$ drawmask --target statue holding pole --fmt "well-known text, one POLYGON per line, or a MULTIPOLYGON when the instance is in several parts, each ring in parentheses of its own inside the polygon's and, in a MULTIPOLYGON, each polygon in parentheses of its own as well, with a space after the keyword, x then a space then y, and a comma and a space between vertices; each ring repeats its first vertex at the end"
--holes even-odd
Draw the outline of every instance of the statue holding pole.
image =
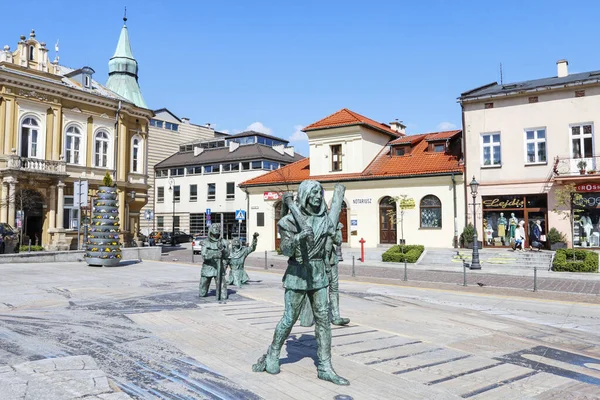
POLYGON ((318 347, 317 351, 318 361, 317 373, 318 378, 340 385, 348 385, 349 381, 340 376, 334 371, 331 360, 331 326, 329 320, 328 290, 329 282, 327 275, 328 264, 327 241, 335 235, 346 187, 340 184, 335 185, 332 204, 329 214, 323 198, 323 188, 318 181, 306 180, 299 185, 297 199, 293 202, 293 195, 287 191, 282 199, 291 213, 282 217, 278 224, 281 237, 281 249, 283 254, 289 258, 287 269, 283 277, 283 285, 285 289, 285 309, 284 314, 275 329, 273 340, 267 351, 252 367, 255 372, 265 371, 271 374, 280 373, 280 354, 282 347, 299 316, 305 298, 309 299, 315 320, 315 334, 318 347))

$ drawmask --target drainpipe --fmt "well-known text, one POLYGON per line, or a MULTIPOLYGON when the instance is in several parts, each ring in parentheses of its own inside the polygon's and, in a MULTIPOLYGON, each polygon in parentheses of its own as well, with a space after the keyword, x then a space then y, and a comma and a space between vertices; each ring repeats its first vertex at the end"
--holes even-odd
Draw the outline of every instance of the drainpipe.
MULTIPOLYGON (((250 212, 250 202, 249 193, 247 188, 241 188, 246 194, 247 207, 246 218, 246 244, 248 244, 249 240, 249 232, 250 212)), ((241 237, 241 231, 239 234, 240 234, 241 237)))
MULTIPOLYGON (((469 173, 467 169, 467 165, 466 134, 465 115, 464 106, 461 101, 462 125, 462 157, 464 164, 464 175, 463 173, 465 184, 469 173)), ((467 186, 468 185, 464 184, 464 197, 465 201, 464 206, 465 210, 464 211, 465 218, 464 225, 467 226, 469 212, 468 211, 468 197, 467 186)), ((476 230, 476 221, 473 221, 473 225, 476 230)))
POLYGON ((458 248, 458 233, 457 206, 457 198, 456 185, 455 174, 453 173, 452 172, 451 177, 453 189, 453 200, 454 222, 454 235, 453 244, 454 248, 458 248))

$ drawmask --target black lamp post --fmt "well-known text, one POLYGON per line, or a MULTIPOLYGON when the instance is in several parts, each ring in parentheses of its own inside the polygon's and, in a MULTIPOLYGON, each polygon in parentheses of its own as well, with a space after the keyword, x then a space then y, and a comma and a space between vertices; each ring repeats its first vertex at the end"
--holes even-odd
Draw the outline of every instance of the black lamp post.
POLYGON ((476 218, 476 199, 478 191, 479 183, 476 181, 474 175, 473 178, 469 185, 470 187, 471 193, 473 200, 473 224, 474 228, 473 247, 472 260, 470 269, 481 269, 481 266, 479 258, 478 237, 477 233, 476 218))
POLYGON ((171 176, 169 179, 169 191, 171 191, 172 197, 172 225, 171 242, 171 246, 175 246, 175 218, 174 220, 175 214, 175 200, 174 185, 175 181, 171 176))

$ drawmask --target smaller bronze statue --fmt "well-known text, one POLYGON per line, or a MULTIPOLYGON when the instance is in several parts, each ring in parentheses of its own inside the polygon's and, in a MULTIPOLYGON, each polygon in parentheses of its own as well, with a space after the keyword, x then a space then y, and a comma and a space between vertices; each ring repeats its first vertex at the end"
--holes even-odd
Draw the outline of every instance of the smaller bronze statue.
POLYGON ((204 297, 207 295, 212 278, 216 278, 216 297, 218 301, 228 299, 227 284, 227 280, 225 276, 226 263, 229 257, 229 253, 228 242, 221 238, 220 224, 216 223, 209 228, 208 237, 203 241, 201 254, 203 258, 203 264, 201 272, 201 278, 199 287, 200 297, 204 297))
POLYGON ((234 238, 232 241, 232 247, 229 260, 230 266, 230 271, 228 277, 228 284, 233 284, 238 287, 240 287, 248 282, 249 278, 244 268, 245 260, 249 254, 255 251, 257 246, 257 239, 259 234, 254 232, 251 246, 247 247, 243 246, 239 238, 234 238))

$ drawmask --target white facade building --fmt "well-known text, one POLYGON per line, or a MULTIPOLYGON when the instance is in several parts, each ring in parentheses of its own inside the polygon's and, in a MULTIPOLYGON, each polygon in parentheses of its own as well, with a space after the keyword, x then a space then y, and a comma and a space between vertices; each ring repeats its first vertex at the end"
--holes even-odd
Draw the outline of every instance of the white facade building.
POLYGON ((239 210, 248 211, 248 196, 238 185, 242 181, 253 178, 304 158, 288 146, 288 141, 257 132, 249 131, 238 134, 200 142, 181 144, 179 152, 157 164, 155 168, 155 190, 156 230, 161 231, 181 230, 194 235, 207 235, 207 209, 211 209, 211 222, 221 222, 225 237, 237 236, 240 226, 242 237, 246 231, 246 220, 239 224, 235 218, 235 212, 239 210))
MULTIPOLYGON (((557 62, 557 76, 507 84, 492 83, 463 93, 459 99, 463 110, 466 175, 470 180, 473 175, 480 184, 479 193, 476 203, 483 204, 477 213, 476 226, 485 246, 508 246, 510 242, 510 218, 513 213, 515 221, 525 221, 527 237, 536 219, 541 220, 544 235, 550 228, 556 228, 578 247, 600 247, 600 184, 599 168, 600 141, 596 140, 596 127, 600 126, 600 71, 569 74, 566 59, 557 62), (566 183, 575 183, 585 202, 579 206, 583 211, 572 227, 565 217, 553 211, 557 207, 555 191, 566 183)), ((467 212, 469 221, 473 220, 471 212, 467 212)), ((568 210, 569 206, 558 207, 568 210)))
POLYGON ((353 248, 360 247, 360 240, 364 238, 366 248, 400 243, 402 224, 404 229, 404 238, 407 244, 422 244, 428 247, 452 247, 463 227, 464 215, 464 182, 460 154, 461 130, 406 136, 400 123, 381 124, 347 109, 343 109, 305 128, 309 139, 310 157, 273 172, 243 182, 240 186, 250 194, 250 232, 259 232, 258 250, 276 250, 279 246, 277 223, 280 218, 282 192, 289 190, 295 191, 302 180, 312 179, 321 182, 324 188, 326 201, 330 204, 335 183, 339 182, 347 186, 340 221, 346 226, 342 231, 343 241, 353 248), (410 202, 414 201, 414 208, 405 210, 401 224, 399 200, 404 197, 410 202))
POLYGON ((178 117, 166 108, 162 108, 154 111, 154 116, 150 122, 149 128, 148 151, 147 155, 149 176, 148 177, 148 201, 142 210, 141 221, 142 233, 147 235, 152 231, 156 231, 156 218, 148 219, 145 218, 147 211, 152 211, 152 215, 156 214, 154 198, 154 166, 163 160, 168 156, 178 152, 181 144, 196 141, 212 139, 221 135, 212 128, 210 124, 200 125, 190 123, 190 119, 178 117))

